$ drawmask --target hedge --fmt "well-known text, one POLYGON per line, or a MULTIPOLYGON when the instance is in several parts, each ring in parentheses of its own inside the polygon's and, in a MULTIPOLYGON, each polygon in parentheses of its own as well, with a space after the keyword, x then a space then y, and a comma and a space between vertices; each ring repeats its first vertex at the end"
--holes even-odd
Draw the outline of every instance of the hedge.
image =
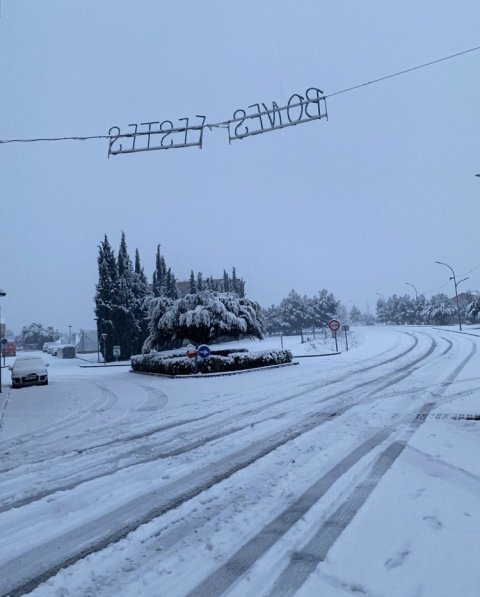
MULTIPOLYGON (((213 351, 207 359, 197 359, 197 373, 213 373, 237 371, 283 364, 291 363, 293 358, 292 353, 287 350, 268 350, 250 353, 245 349, 237 350, 223 350, 213 351)), ((145 355, 135 355, 131 357, 132 371, 163 374, 171 376, 195 374, 195 360, 182 355, 175 354, 167 356, 156 351, 145 355)))

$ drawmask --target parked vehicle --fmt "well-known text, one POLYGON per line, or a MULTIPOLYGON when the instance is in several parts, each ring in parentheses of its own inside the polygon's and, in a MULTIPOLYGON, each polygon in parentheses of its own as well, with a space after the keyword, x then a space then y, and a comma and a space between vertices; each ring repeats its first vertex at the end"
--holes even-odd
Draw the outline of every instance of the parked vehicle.
POLYGON ((49 349, 48 352, 54 356, 57 356, 58 351, 59 347, 58 345, 55 345, 51 347, 51 351, 49 347, 49 349))
POLYGON ((17 357, 13 365, 9 367, 12 377, 11 388, 18 388, 31 385, 48 385, 48 375, 47 368, 49 365, 44 362, 42 358, 38 357, 17 357))
POLYGON ((4 344, 2 344, 1 350, 1 354, 3 357, 16 356, 16 345, 14 341, 8 341, 4 344))
POLYGON ((53 342, 45 342, 43 345, 43 349, 42 347, 43 352, 49 352, 48 348, 54 344, 53 342))

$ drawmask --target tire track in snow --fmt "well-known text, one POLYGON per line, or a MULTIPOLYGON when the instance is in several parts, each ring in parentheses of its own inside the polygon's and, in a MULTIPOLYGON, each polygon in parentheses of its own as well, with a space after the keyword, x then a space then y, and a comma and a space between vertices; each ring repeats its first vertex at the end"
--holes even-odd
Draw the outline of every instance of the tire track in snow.
MULTIPOLYGON (((71 565, 90 554, 100 551, 112 543, 119 541, 143 524, 147 523, 214 486, 285 444, 325 423, 326 419, 322 414, 317 414, 302 423, 280 431, 263 440, 255 441, 247 447, 225 457, 163 487, 137 497, 92 521, 82 525, 23 553, 0 567, 0 577, 8 591, 3 594, 12 597, 30 591, 65 567, 71 565), (118 529, 118 520, 122 520, 122 528, 118 529)), ((347 405, 336 412, 341 414, 351 407, 347 405)), ((427 352, 431 355, 431 346, 427 352)), ((420 358, 427 358, 427 354, 420 358)))
MULTIPOLYGON (((112 475, 121 470, 148 463, 185 454, 199 448, 213 441, 224 438, 244 430, 249 427, 286 416, 289 412, 281 412, 253 421, 249 418, 245 423, 225 429, 224 425, 230 421, 222 421, 220 427, 222 431, 217 431, 219 426, 218 422, 205 426, 202 431, 214 429, 210 434, 184 444, 180 448, 166 449, 159 448, 145 455, 145 447, 141 446, 140 452, 135 449, 110 458, 104 461, 105 470, 101 473, 97 472, 85 475, 81 478, 63 483, 58 483, 54 486, 19 499, 9 500, 5 496, 2 500, 3 504, 0 508, 0 513, 38 501, 59 491, 70 490, 86 482, 112 475), (129 458, 134 458, 134 461, 122 466, 117 466, 119 461, 125 462, 129 458)), ((430 356, 436 347, 436 341, 430 338, 431 344, 427 351, 402 367, 397 371, 408 371, 398 379, 388 384, 390 386, 404 379, 409 373, 413 366, 430 356)), ((353 401, 334 406, 328 417, 323 413, 319 413, 324 423, 331 419, 330 414, 340 416, 363 401, 357 398, 353 401)), ((370 386, 392 374, 388 373, 376 379, 361 383, 354 386, 353 391, 365 386, 370 386)), ((322 402, 329 401, 340 396, 344 396, 345 392, 342 391, 306 406, 313 407, 322 402)), ((302 414, 302 421, 295 423, 300 425, 314 417, 318 417, 319 412, 310 412, 302 414)), ((264 408, 246 410, 240 415, 249 415, 263 413, 264 408)), ((383 385, 378 391, 374 390, 366 396, 372 396, 385 387, 383 385)), ((160 430, 170 429, 178 425, 165 426, 160 430)), ((92 452, 90 448, 84 451, 78 450, 77 453, 92 452)), ((139 439, 145 439, 145 434, 140 434, 139 439)), ((239 420, 236 414, 234 420, 239 420)), ((283 399, 275 402, 283 402, 283 399)))
MULTIPOLYGON (((354 489, 339 507, 322 525, 305 547, 291 556, 290 562, 277 579, 268 597, 280 597, 294 595, 315 569, 320 562, 324 560, 329 550, 350 523, 371 494, 376 488, 383 477, 406 448, 410 438, 426 419, 420 417, 412 422, 404 440, 393 442, 378 456, 367 478, 354 489)), ((472 343, 472 348, 470 352, 447 378, 442 384, 438 396, 441 397, 445 391, 475 354, 477 349, 476 344, 472 343)), ((419 413, 428 414, 436 406, 437 401, 424 404, 419 413)))
MULTIPOLYGON (((7 496, 3 496, 2 500, 3 504, 0 508, 0 513, 32 503, 54 494, 60 491, 71 490, 86 482, 102 478, 132 467, 185 454, 209 443, 229 436, 242 431, 249 427, 286 416, 292 413, 280 412, 253 421, 249 419, 244 423, 225 429, 225 421, 221 422, 221 431, 218 431, 219 423, 214 423, 203 428, 202 431, 208 430, 210 434, 187 443, 178 448, 166 449, 156 446, 149 449, 142 445, 127 452, 110 457, 103 462, 104 470, 100 472, 85 474, 79 478, 78 473, 74 482, 70 479, 63 483, 57 481, 55 485, 17 499, 11 499, 7 496), (129 459, 134 461, 125 463, 129 459), (119 466, 118 462, 122 462, 122 466, 119 466)), ((390 386, 399 382, 416 369, 415 365, 430 356, 437 345, 435 340, 429 338, 431 342, 430 346, 426 352, 396 371, 407 371, 403 375, 386 385, 390 386)), ((364 398, 357 398, 352 401, 345 402, 333 406, 330 413, 319 413, 324 422, 328 421, 332 414, 339 417, 359 404, 365 402, 364 398)), ((302 413, 301 421, 297 421, 297 425, 309 420, 313 416, 318 416, 318 411, 302 413)), ((344 396, 344 392, 343 391, 305 406, 313 407, 322 402, 340 396, 344 396)), ((382 380, 386 376, 382 376, 376 379, 360 383, 354 389, 375 383, 382 380)), ((249 410, 241 414, 263 413, 264 409, 260 408, 255 410, 249 410)), ((370 398, 386 386, 381 387, 368 393, 365 397, 370 398)), ((177 425, 172 425, 163 427, 163 429, 175 427, 177 425)), ((146 437, 141 433, 141 440, 146 437)), ((237 414, 234 420, 238 420, 237 414)))
POLYGON ((100 384, 94 384, 100 391, 100 396, 88 410, 82 409, 73 414, 68 415, 50 424, 43 426, 35 431, 29 433, 14 437, 9 440, 0 443, 0 450, 8 451, 13 445, 17 447, 30 443, 32 440, 36 440, 45 436, 49 437, 52 432, 60 429, 67 428, 72 424, 89 417, 95 411, 103 410, 112 403, 112 399, 111 392, 105 387, 100 387, 100 384))
MULTIPOLYGON (((222 595, 250 569, 254 563, 299 521, 313 505, 317 503, 331 486, 357 462, 386 439, 395 431, 393 427, 389 430, 384 430, 362 444, 326 473, 303 493, 299 498, 239 549, 219 568, 198 585, 187 595, 191 597, 212 597, 222 595)), ((342 504, 327 520, 306 547, 299 552, 295 552, 290 563, 275 583, 270 596, 294 595, 309 575, 324 558, 329 549, 347 526, 397 458, 403 451, 408 443, 408 439, 389 445, 377 459, 368 477, 358 485, 342 504)), ((476 345, 472 344, 472 350, 453 371, 441 385, 440 397, 476 352, 476 345)), ((410 423, 408 434, 410 437, 426 419, 420 418, 410 423)), ((419 412, 423 414, 431 411, 435 406, 436 402, 430 402, 423 405, 419 412)))

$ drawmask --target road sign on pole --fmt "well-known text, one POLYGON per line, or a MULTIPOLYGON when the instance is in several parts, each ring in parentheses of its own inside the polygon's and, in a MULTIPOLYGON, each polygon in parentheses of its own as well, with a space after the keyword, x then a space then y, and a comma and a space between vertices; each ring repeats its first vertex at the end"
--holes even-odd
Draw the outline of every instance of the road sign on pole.
POLYGON ((336 319, 331 319, 327 324, 330 330, 334 333, 336 348, 336 352, 338 352, 337 332, 340 328, 340 322, 336 319))
POLYGON ((340 322, 336 319, 331 319, 327 324, 330 330, 334 332, 337 332, 340 328, 340 322))
POLYGON ((208 358, 210 355, 211 351, 209 347, 207 345, 203 344, 198 347, 198 356, 203 359, 208 358))

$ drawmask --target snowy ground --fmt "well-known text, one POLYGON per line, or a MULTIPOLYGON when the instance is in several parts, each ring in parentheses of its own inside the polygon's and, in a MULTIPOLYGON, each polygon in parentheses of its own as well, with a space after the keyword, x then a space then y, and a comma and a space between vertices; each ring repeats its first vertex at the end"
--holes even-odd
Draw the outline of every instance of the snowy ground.
MULTIPOLYGON (((477 456, 480 434, 479 330, 467 330, 471 335, 430 328, 371 327, 354 330, 349 339, 351 349, 334 356, 299 359, 300 366, 255 372, 232 377, 168 379, 130 373, 127 367, 80 367, 81 361, 62 361, 48 355, 50 386, 10 390, 8 370, 3 369, 3 392, 0 397, 0 595, 49 596, 241 596, 286 595, 339 597, 354 594, 382 597, 479 597, 480 573, 477 563, 480 544, 480 462, 477 456)), ((313 339, 302 345, 297 338, 284 338, 284 346, 298 355, 333 351, 332 339, 313 339)), ((278 336, 248 348, 281 347, 278 336)))

